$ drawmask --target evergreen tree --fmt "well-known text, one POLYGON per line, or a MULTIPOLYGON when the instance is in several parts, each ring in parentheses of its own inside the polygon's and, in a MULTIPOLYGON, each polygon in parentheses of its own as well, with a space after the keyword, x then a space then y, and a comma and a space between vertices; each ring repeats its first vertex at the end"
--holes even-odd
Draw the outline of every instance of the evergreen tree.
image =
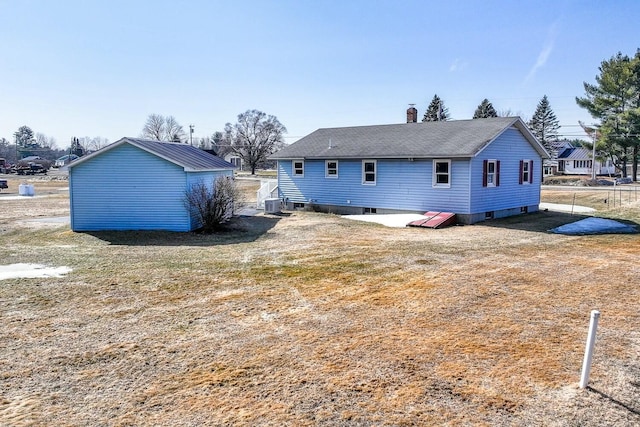
POLYGON ((489 100, 485 98, 477 108, 474 113, 473 119, 484 118, 495 117, 499 117, 497 112, 489 100))
POLYGON ((577 97, 576 101, 579 106, 588 110, 592 117, 600 120, 598 135, 604 144, 605 149, 621 171, 623 176, 627 177, 627 164, 630 160, 632 164, 632 179, 636 181, 640 143, 640 87, 640 50, 637 50, 635 57, 631 58, 619 52, 608 60, 602 61, 595 84, 584 83, 585 97, 577 97))
POLYGON ((545 94, 538 104, 534 114, 528 124, 529 128, 533 134, 543 145, 549 152, 551 148, 550 142, 557 140, 557 132, 559 128, 559 122, 551 108, 548 99, 545 94))
POLYGON ((422 120, 423 122, 434 121, 445 121, 449 119, 449 115, 448 110, 444 105, 443 101, 435 94, 432 100, 426 111, 422 120))
POLYGON ((27 148, 31 148, 35 147, 36 143, 33 130, 27 126, 21 126, 18 130, 14 135, 16 138, 16 142, 19 147, 27 148))

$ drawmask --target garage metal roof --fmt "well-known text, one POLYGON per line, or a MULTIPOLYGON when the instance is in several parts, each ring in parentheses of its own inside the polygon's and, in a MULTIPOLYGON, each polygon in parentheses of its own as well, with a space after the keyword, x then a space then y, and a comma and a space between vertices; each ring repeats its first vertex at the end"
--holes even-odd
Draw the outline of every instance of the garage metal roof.
POLYGON ((123 144, 130 144, 182 167, 187 171, 207 171, 216 170, 235 169, 235 166, 219 157, 213 155, 196 147, 187 144, 149 140, 135 138, 125 137, 95 152, 81 158, 68 165, 71 169, 79 164, 123 144))

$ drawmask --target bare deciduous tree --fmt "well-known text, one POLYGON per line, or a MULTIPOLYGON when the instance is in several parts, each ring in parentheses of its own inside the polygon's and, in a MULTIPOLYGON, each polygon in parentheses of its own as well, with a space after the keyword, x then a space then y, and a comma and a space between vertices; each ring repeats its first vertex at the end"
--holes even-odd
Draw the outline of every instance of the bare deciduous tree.
POLYGON ((284 125, 281 124, 276 117, 257 110, 249 110, 238 115, 238 122, 233 125, 230 123, 225 124, 225 130, 223 140, 224 145, 229 146, 232 151, 242 158, 243 162, 251 168, 252 175, 255 174, 256 167, 262 162, 266 161, 268 156, 284 145, 283 136, 287 131, 284 125))
POLYGON ((154 140, 165 141, 182 142, 186 140, 184 129, 173 116, 169 116, 165 117, 158 114, 151 114, 148 117, 142 131, 142 137, 154 140))
POLYGON ((186 136, 185 132, 183 128, 177 121, 174 116, 167 116, 165 119, 165 123, 164 127, 165 135, 166 140, 176 142, 183 142, 186 140, 186 136))
POLYGON ((156 114, 150 114, 143 128, 142 135, 143 137, 155 140, 161 141, 164 136, 164 116, 156 114))

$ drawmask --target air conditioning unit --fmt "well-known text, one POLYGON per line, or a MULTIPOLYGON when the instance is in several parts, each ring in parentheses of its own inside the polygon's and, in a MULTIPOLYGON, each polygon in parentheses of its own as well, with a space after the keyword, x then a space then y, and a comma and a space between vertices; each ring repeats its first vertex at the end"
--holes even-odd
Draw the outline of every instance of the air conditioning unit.
POLYGON ((264 209, 265 213, 280 213, 280 199, 276 198, 269 198, 264 200, 264 209))

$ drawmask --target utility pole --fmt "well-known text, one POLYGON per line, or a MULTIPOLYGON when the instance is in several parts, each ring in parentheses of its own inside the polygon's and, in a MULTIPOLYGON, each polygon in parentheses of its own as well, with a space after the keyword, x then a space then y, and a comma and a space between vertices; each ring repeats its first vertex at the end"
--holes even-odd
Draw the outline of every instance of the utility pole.
POLYGON ((194 125, 192 124, 189 125, 190 131, 190 136, 189 134, 190 140, 190 145, 193 146, 192 138, 194 131, 194 125))
POLYGON ((597 133, 598 129, 596 124, 591 127, 586 125, 582 121, 578 121, 579 124, 587 135, 591 136, 593 140, 592 155, 592 180, 596 181, 596 151, 597 133))

